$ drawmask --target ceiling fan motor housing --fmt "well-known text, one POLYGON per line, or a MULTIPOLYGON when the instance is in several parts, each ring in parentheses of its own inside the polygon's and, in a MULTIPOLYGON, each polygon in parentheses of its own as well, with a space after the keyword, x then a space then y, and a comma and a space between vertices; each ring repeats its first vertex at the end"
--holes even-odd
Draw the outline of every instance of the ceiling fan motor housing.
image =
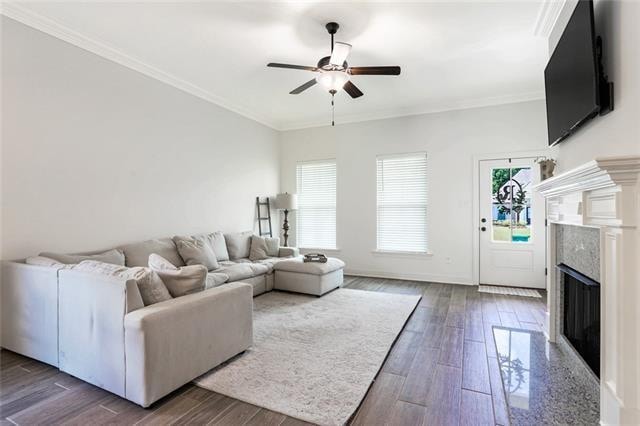
POLYGON ((327 56, 320 59, 317 64, 317 68, 324 70, 330 71, 331 70, 346 70, 348 67, 348 63, 345 61, 342 66, 343 67, 337 67, 331 64, 330 63, 330 56, 327 56))

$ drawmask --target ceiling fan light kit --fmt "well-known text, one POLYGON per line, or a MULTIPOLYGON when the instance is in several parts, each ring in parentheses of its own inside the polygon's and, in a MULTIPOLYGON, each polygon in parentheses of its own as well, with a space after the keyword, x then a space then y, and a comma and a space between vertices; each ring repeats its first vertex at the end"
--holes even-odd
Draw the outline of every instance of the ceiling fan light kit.
MULTIPOLYGON (((334 22, 326 23, 326 28, 331 37, 331 55, 320 59, 316 67, 286 64, 280 63, 270 63, 266 65, 270 67, 294 69, 320 73, 317 77, 305 83, 291 91, 290 94, 296 95, 302 92, 318 83, 332 95, 331 105, 333 114, 334 101, 333 98, 337 92, 343 89, 353 98, 357 98, 363 96, 363 92, 358 89, 350 80, 352 75, 399 75, 401 71, 400 66, 349 67, 346 60, 352 48, 351 44, 340 42, 334 42, 334 34, 339 30, 339 25, 334 22)), ((333 118, 331 126, 335 125, 333 118)))
POLYGON ((342 71, 334 70, 336 71, 326 71, 321 73, 317 78, 316 76, 316 81, 325 88, 331 93, 334 94, 341 90, 345 84, 349 81, 350 77, 346 72, 342 71))

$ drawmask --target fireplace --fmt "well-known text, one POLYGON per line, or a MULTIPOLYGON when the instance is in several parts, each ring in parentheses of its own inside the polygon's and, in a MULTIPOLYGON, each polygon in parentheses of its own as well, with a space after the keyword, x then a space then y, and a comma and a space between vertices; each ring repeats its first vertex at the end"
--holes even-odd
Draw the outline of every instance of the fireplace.
MULTIPOLYGON (((565 307, 564 289, 568 274, 553 265, 564 264, 600 284, 599 288, 590 288, 589 299, 598 293, 601 300, 598 314, 601 340, 599 353, 600 359, 599 379, 601 410, 601 424, 640 424, 640 344, 640 313, 637 307, 640 297, 640 269, 638 260, 640 251, 640 155, 598 158, 535 185, 534 189, 547 199, 548 241, 547 264, 551 266, 548 277, 548 336, 550 341, 577 359, 579 355, 570 342, 571 327, 564 333, 565 307)), ((585 362, 580 362, 574 369, 597 381, 585 362)), ((587 346, 597 340, 582 337, 581 341, 587 346)), ((598 335, 590 328, 588 335, 598 335)), ((584 291, 584 287, 573 287, 584 291)))
POLYGON ((585 275, 562 263, 557 265, 563 289, 563 320, 562 332, 569 342, 595 374, 600 378, 600 284, 585 275))

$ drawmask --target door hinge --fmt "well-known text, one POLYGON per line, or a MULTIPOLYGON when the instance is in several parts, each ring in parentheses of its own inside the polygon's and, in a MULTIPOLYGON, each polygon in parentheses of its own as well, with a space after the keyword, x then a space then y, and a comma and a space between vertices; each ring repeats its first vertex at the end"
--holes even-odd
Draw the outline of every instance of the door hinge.
POLYGON ((549 226, 548 225, 548 219, 545 219, 545 227, 549 226))
POLYGON ((549 275, 548 274, 548 268, 545 267, 545 276, 549 275))

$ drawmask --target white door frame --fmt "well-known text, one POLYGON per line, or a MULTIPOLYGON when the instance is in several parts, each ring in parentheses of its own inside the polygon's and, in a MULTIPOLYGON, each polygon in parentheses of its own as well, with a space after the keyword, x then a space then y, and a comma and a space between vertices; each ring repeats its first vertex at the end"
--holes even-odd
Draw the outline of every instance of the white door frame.
MULTIPOLYGON (((526 151, 506 152, 487 154, 473 155, 473 186, 472 191, 473 195, 472 202, 472 210, 473 214, 472 223, 473 228, 472 259, 473 268, 472 279, 474 285, 479 285, 480 281, 480 245, 479 241, 480 215, 479 187, 480 181, 479 162, 485 160, 498 160, 512 158, 512 159, 538 157, 545 157, 549 158, 551 154, 548 149, 545 150, 536 150, 526 151)), ((547 245, 546 241, 547 237, 545 231, 545 252, 547 249, 547 245)))

